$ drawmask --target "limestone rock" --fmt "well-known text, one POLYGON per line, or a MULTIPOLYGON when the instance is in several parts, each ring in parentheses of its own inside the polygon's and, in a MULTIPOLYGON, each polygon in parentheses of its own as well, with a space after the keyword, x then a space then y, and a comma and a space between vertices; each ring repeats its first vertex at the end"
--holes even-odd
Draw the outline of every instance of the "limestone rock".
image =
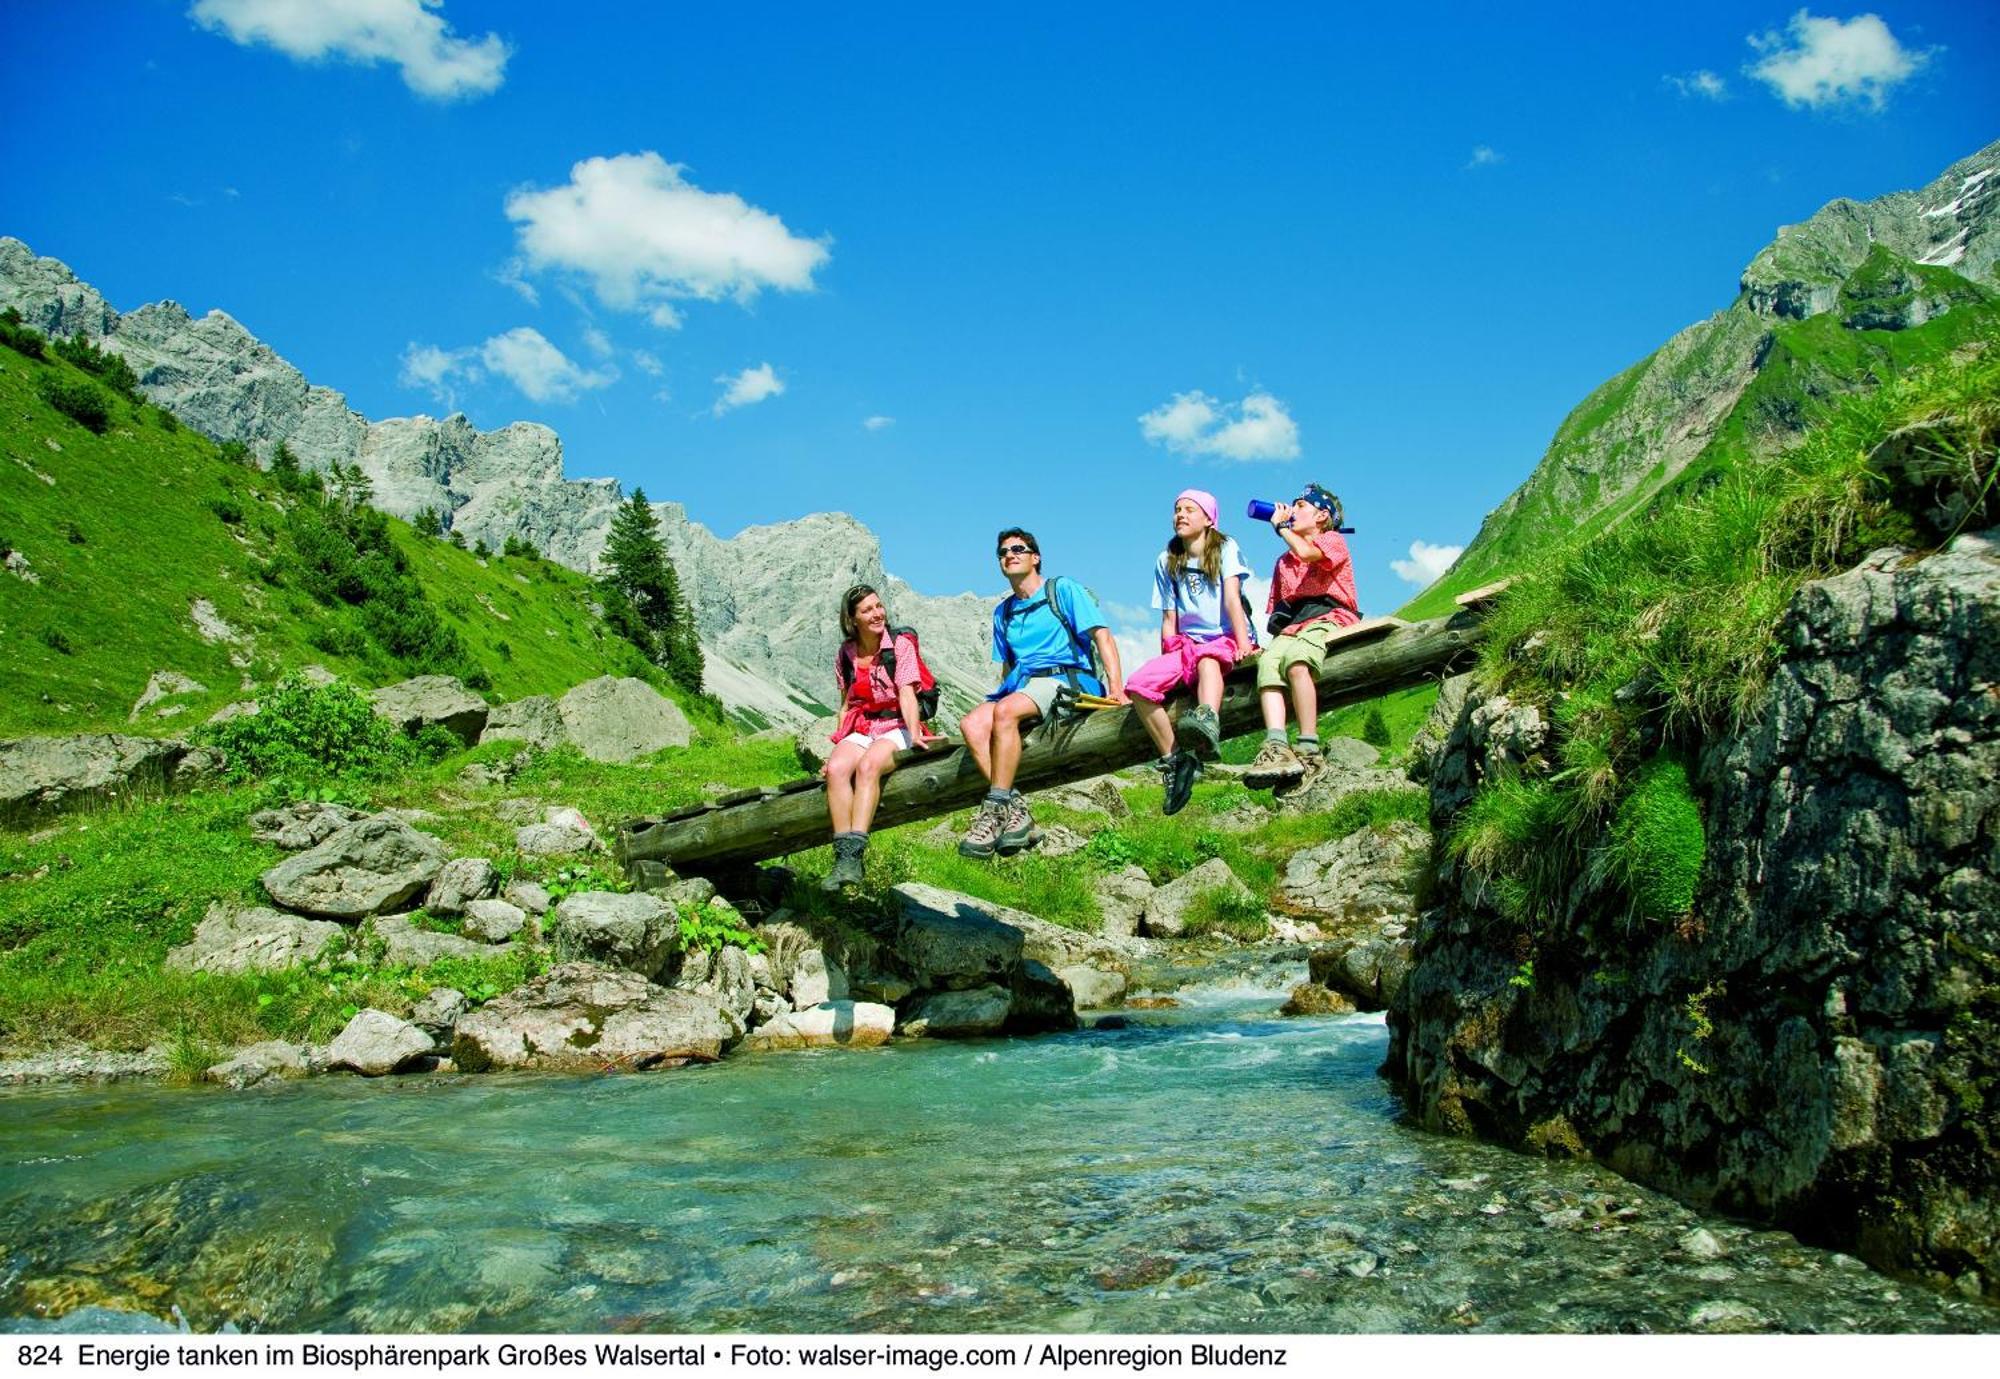
POLYGON ((1347 920, 1370 920, 1390 916, 1413 917, 1415 868, 1428 849, 1430 836, 1426 829, 1399 819, 1383 825, 1363 827, 1346 837, 1296 852, 1287 862, 1278 894, 1287 905, 1312 914, 1347 920))
POLYGON ((464 913, 470 902, 492 897, 498 889, 499 875, 489 860, 477 857, 451 859, 443 865, 431 883, 425 897, 424 907, 433 914, 449 916, 464 913))
POLYGON ((738 1036, 740 1030, 712 996, 656 986, 636 973, 585 963, 567 963, 461 1017, 454 1031, 453 1062, 468 1073, 507 1068, 535 1068, 564 1071, 637 1070, 716 1060, 738 1036))
POLYGON ((444 849, 436 839, 388 817, 372 817, 353 822, 316 846, 287 859, 263 874, 261 883, 274 900, 288 909, 339 919, 356 920, 393 909, 424 891, 445 863, 444 849))
POLYGON ((792 964, 785 992, 795 1008, 804 1009, 825 1003, 846 1000, 849 995, 849 980, 840 965, 829 958, 819 946, 812 946, 801 951, 792 964))
POLYGON ((692 739, 692 727, 679 707, 643 681, 634 678, 605 676, 574 687, 556 704, 568 740, 593 762, 628 763, 670 746, 686 746, 692 739))
POLYGON ((1116 1007, 1128 988, 1128 978, 1124 973, 1080 965, 1074 965, 1057 970, 1056 974, 1072 993, 1074 1010, 1079 1011, 1116 1007))
POLYGON ((118 797, 139 790, 179 790, 214 772, 221 763, 221 754, 180 741, 111 734, 87 734, 68 737, 33 737, 0 742, 0 826, 18 827, 34 819, 91 800, 118 797))
POLYGON ((523 826, 516 831, 516 847, 522 854, 532 856, 566 856, 604 851, 604 845, 583 815, 573 808, 553 807, 547 809, 542 822, 523 826))
POLYGON ((1303 1015, 1320 1015, 1352 1013, 1357 1007, 1342 994, 1311 981, 1294 986, 1280 1013, 1288 1016, 1303 1015))
POLYGON ((538 882, 517 878, 508 883, 502 893, 502 898, 532 915, 544 915, 554 902, 546 888, 538 882))
POLYGON ((633 971, 648 979, 658 977, 678 950, 680 940, 678 916, 674 908, 656 896, 643 893, 580 892, 565 898, 555 907, 551 943, 563 961, 587 961, 633 971))
POLYGON ((482 744, 498 740, 520 741, 537 750, 547 750, 561 744, 565 739, 563 720, 552 697, 538 694, 495 707, 489 714, 480 738, 482 744))
POLYGON ((1030 959, 1054 968, 1081 964, 1123 970, 1131 961, 1153 950, 1144 941, 1092 935, 1054 925, 1021 911, 922 883, 910 882, 892 888, 901 910, 893 949, 920 983, 943 987, 973 984, 1008 973, 1020 960, 1030 959))
POLYGON ((734 945, 725 945, 714 950, 693 950, 684 955, 679 973, 673 983, 676 987, 712 996, 725 1012, 747 1029, 756 1000, 757 988, 749 953, 734 945))
POLYGON ((490 710, 486 702, 454 676, 426 675, 379 688, 368 696, 375 712, 411 734, 431 726, 442 726, 469 745, 479 740, 490 710))
POLYGON ((903 1023, 903 1032, 913 1037, 973 1037, 999 1034, 1005 1024, 1012 1005, 1012 995, 1007 987, 990 983, 969 989, 941 991, 923 998, 903 1023))
POLYGON ((523 909, 505 900, 486 898, 469 901, 465 907, 462 928, 469 936, 485 942, 497 943, 509 940, 519 933, 527 922, 527 914, 523 909))
POLYGON ((1198 898, 1217 890, 1246 897, 1252 894, 1234 874, 1222 858, 1211 858, 1193 870, 1152 892, 1146 903, 1144 926, 1148 934, 1155 937, 1180 937, 1186 932, 1188 912, 1198 898))
POLYGON ((168 952, 164 961, 168 969, 222 973, 279 970, 311 960, 335 944, 345 944, 347 933, 341 925, 328 921, 303 919, 263 907, 236 909, 219 902, 212 903, 188 944, 168 952))
POLYGON ((358 1012, 328 1046, 327 1059, 330 1067, 355 1071, 365 1076, 382 1076, 406 1069, 432 1054, 432 1039, 415 1025, 380 1010, 369 1008, 358 1012))
POLYGON ((469 1008, 469 1000, 461 991, 448 987, 437 987, 425 994, 417 1003, 409 1020, 431 1039, 434 1051, 440 1054, 449 1054, 455 1025, 469 1008))
POLYGON ((1101 931, 1109 939, 1130 939, 1136 935, 1147 904, 1155 889, 1144 869, 1135 865, 1128 865, 1119 872, 1104 876, 1098 882, 1098 900, 1103 922, 1101 931))
POLYGON ((187 676, 171 670, 161 670, 153 673, 140 697, 134 704, 128 716, 128 722, 136 722, 145 711, 160 700, 177 694, 205 693, 207 687, 187 676))
POLYGON ((260 810, 251 815, 248 822, 256 841, 273 844, 288 851, 301 851, 324 842, 349 824, 368 817, 363 811, 344 805, 311 801, 298 801, 285 806, 260 810))
POLYGON ((817 1047, 872 1047, 886 1043, 894 1031, 895 1011, 887 1005, 844 1000, 818 1004, 801 1010, 780 1013, 750 1031, 744 1046, 757 1050, 778 1050, 817 1047))
POLYGON ((1030 798, 1031 807, 1044 805, 1058 807, 1077 812, 1100 815, 1112 820, 1130 818, 1131 810, 1114 775, 1101 775, 1084 781, 1065 784, 1034 793, 1030 798))
POLYGON ((816 772, 828 764, 834 744, 830 736, 838 725, 838 716, 827 715, 811 721, 794 735, 794 749, 801 766, 810 772, 816 772))
POLYGON ((1313 982, 1344 994, 1358 1009, 1370 1011, 1386 1009, 1394 1001, 1411 966, 1410 928, 1397 920, 1380 921, 1346 926, 1309 955, 1309 974, 1313 982))
POLYGON ((509 950, 507 945, 485 944, 454 935, 421 928, 406 914, 377 915, 365 925, 365 933, 383 946, 383 965, 421 969, 442 958, 487 959, 504 955, 509 950))
POLYGON ((303 1077, 311 1071, 307 1051, 302 1047, 283 1041, 265 1041, 241 1049, 231 1058, 206 1069, 202 1076, 204 1081, 218 1083, 233 1090, 243 1090, 270 1080, 303 1077))

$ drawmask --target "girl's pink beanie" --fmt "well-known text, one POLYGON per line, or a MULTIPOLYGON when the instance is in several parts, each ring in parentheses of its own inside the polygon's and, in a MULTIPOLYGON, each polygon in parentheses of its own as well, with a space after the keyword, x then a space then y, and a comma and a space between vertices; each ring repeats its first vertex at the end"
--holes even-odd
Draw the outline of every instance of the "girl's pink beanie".
POLYGON ((1194 502, 1204 513, 1211 527, 1219 525, 1218 506, 1217 501, 1213 495, 1205 491, 1190 488, 1180 493, 1174 501, 1188 500, 1194 502))

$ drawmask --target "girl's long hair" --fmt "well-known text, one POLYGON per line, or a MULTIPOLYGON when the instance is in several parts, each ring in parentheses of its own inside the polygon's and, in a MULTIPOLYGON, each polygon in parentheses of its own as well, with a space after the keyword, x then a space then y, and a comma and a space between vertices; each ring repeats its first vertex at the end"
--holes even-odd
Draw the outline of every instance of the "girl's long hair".
MULTIPOLYGON (((853 585, 842 597, 839 619, 844 638, 859 645, 859 630, 854 611, 868 597, 879 593, 874 587, 864 584, 853 585)), ((885 625, 885 641, 887 630, 885 625)))
MULTIPOLYGON (((1199 558, 1199 568, 1204 578, 1211 584, 1219 587, 1222 579, 1222 563, 1224 546, 1229 539, 1218 527, 1211 525, 1207 530, 1207 540, 1199 558)), ((1175 585, 1179 585, 1190 562, 1185 541, 1176 533, 1166 546, 1167 566, 1170 579, 1175 585)))

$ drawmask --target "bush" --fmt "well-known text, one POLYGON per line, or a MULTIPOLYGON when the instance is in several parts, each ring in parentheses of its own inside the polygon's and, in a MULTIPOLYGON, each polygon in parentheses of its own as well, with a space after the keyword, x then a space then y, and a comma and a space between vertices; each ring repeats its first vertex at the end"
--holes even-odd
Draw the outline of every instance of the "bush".
POLYGON ((74 654, 75 646, 60 627, 50 626, 43 629, 40 635, 42 641, 52 650, 63 655, 74 654))
POLYGON ((218 457, 223 464, 249 469, 257 468, 255 457, 246 444, 240 441, 232 440, 218 443, 218 457))
POLYGON ((67 338, 54 341, 51 348, 55 354, 79 368, 100 378, 116 392, 136 402, 140 400, 137 375, 121 355, 104 351, 87 340, 80 333, 67 338))
POLYGON ((1361 737, 1363 741, 1376 747, 1386 749, 1391 745, 1392 739, 1390 731, 1379 705, 1371 705, 1362 728, 1361 737))
POLYGON ((163 407, 155 407, 154 412, 156 422, 162 430, 170 433, 177 432, 180 428, 180 424, 175 414, 163 407))
POLYGON ((244 514, 240 503, 231 495, 219 495, 207 499, 207 507, 226 525, 236 526, 242 523, 244 514))
POLYGON ((43 336, 25 325, 19 312, 12 306, 0 311, 0 343, 27 357, 38 360, 46 359, 46 342, 43 336))
POLYGON ((38 378, 36 384, 37 392, 47 404, 94 433, 101 434, 107 429, 111 416, 111 402, 102 390, 86 382, 66 378, 57 373, 47 373, 38 378))
POLYGON ((414 764, 423 753, 394 724, 375 714, 366 697, 342 681, 318 686, 294 674, 259 698, 259 712, 201 729, 200 737, 226 752, 229 772, 237 779, 265 778, 296 782, 321 782, 340 777, 381 777, 414 764))

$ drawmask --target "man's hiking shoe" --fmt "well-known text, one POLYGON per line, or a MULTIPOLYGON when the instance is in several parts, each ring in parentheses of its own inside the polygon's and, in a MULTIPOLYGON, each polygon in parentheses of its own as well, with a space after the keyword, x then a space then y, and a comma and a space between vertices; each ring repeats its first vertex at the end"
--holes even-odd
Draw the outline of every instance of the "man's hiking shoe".
POLYGON ((1205 705, 1197 705, 1180 718, 1176 727, 1177 734, 1186 748, 1202 759, 1213 760, 1219 755, 1220 739, 1219 721, 1215 710, 1205 705))
POLYGON ((1267 739, 1241 779, 1249 789, 1266 789, 1297 781, 1303 777, 1305 768, 1299 757, 1288 743, 1267 739))
POLYGON ((1190 751, 1184 750, 1175 753, 1161 765, 1165 783, 1165 799, 1162 814, 1169 816, 1176 814, 1189 802, 1195 782, 1202 773, 1202 763, 1190 751))
POLYGON ((958 846, 958 854, 970 858, 983 859, 992 857, 997 849, 997 844, 1007 812, 1006 806, 989 801, 982 804, 967 833, 958 846))
POLYGON ((1024 800, 1017 796, 1006 809, 1001 830, 997 839, 997 849, 1005 855, 1033 847, 1041 841, 1041 831, 1034 823, 1024 800))
POLYGON ((828 875, 821 884, 824 891, 835 892, 849 886, 860 886, 865 878, 863 861, 867 840, 836 837, 833 843, 835 858, 834 864, 828 875))

